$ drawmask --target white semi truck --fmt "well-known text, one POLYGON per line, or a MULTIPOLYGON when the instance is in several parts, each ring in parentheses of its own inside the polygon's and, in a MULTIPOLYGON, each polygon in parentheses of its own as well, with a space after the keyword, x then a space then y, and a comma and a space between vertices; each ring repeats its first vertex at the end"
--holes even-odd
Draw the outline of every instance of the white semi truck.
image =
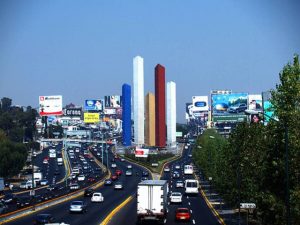
POLYGON ((145 220, 155 220, 163 224, 166 219, 168 210, 167 206, 168 206, 167 202, 168 192, 168 184, 166 180, 146 180, 139 183, 137 189, 137 221, 139 225, 145 220))

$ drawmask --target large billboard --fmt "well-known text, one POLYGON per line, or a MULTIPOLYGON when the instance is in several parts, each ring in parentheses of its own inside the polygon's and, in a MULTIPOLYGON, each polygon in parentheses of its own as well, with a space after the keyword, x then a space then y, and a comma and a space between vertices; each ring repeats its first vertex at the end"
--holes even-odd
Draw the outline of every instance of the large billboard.
POLYGON ((99 117, 99 113, 84 113, 84 123, 99 123, 100 119, 99 117))
POLYGON ((196 112, 200 112, 207 111, 209 110, 208 101, 208 96, 193 96, 192 99, 193 107, 193 111, 196 112))
POLYGON ((135 152, 135 157, 138 158, 147 158, 149 153, 149 149, 147 149, 136 147, 135 152))
POLYGON ((211 94, 211 104, 212 118, 213 122, 241 122, 246 121, 247 117, 245 114, 245 111, 248 107, 248 94, 246 93, 227 93, 225 94, 211 94))
POLYGON ((118 108, 122 107, 122 100, 121 96, 115 95, 111 96, 105 96, 105 108, 118 108))
POLYGON ((193 104, 191 103, 186 103, 186 120, 188 120, 192 118, 193 116, 193 104))
POLYGON ((57 95, 55 96, 39 96, 39 112, 40 116, 61 115, 63 114, 62 105, 62 97, 61 95, 57 95))
POLYGON ((82 108, 67 108, 69 109, 64 109, 63 112, 64 112, 64 116, 75 117, 81 117, 82 113, 82 108))
POLYGON ((262 94, 263 106, 264 122, 268 123, 270 119, 274 117, 274 112, 272 104, 270 100, 271 100, 271 92, 267 91, 269 92, 263 92, 262 94))
POLYGON ((105 108, 104 110, 104 114, 107 115, 112 115, 116 114, 116 109, 112 108, 105 108))
POLYGON ((103 100, 85 100, 84 107, 85 111, 103 111, 103 100))
POLYGON ((249 106, 248 104, 248 109, 253 111, 262 112, 263 108, 262 101, 262 95, 258 94, 254 95, 250 95, 248 96, 248 100, 249 106))

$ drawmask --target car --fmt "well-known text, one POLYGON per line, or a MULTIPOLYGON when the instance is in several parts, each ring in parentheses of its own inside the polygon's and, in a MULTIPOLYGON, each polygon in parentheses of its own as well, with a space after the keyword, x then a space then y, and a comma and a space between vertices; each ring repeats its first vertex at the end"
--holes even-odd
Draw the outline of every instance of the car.
POLYGON ((148 177, 149 175, 150 174, 146 171, 143 171, 142 174, 143 177, 148 177))
POLYGON ((70 205, 69 211, 71 212, 69 213, 78 212, 83 213, 87 211, 87 206, 84 201, 73 201, 70 205))
POLYGON ((111 176, 111 180, 114 181, 118 179, 118 176, 114 174, 112 175, 111 176))
POLYGON ((111 166, 111 168, 116 168, 117 167, 115 163, 112 163, 111 166))
POLYGON ((45 186, 49 184, 48 180, 46 179, 44 179, 40 181, 40 185, 43 186, 45 186))
POLYGON ((54 184, 52 184, 48 186, 47 189, 49 191, 57 190, 58 188, 58 186, 54 184))
POLYGON ((123 189, 123 183, 121 182, 116 182, 114 186, 115 191, 116 190, 120 190, 123 189))
POLYGON ((70 190, 78 190, 80 187, 78 183, 71 183, 69 186, 70 190))
POLYGON ((123 158, 121 158, 120 161, 123 162, 126 160, 123 158))
POLYGON ((164 168, 164 172, 170 172, 170 170, 169 166, 165 166, 164 168))
POLYGON ((14 203, 16 201, 17 197, 17 196, 11 193, 6 193, 3 198, 2 198, 0 202, 2 201, 3 203, 7 204, 14 203))
POLYGON ((112 184, 112 180, 110 179, 106 179, 104 183, 104 185, 109 186, 112 184))
POLYGON ((16 204, 18 208, 21 208, 31 205, 32 203, 33 198, 30 196, 18 196, 16 200, 16 204))
POLYGON ((60 173, 59 169, 55 169, 54 175, 59 175, 60 173))
POLYGON ((170 202, 173 203, 182 203, 182 194, 179 192, 172 192, 170 196, 170 202))
POLYGON ((95 177, 93 176, 89 176, 87 180, 89 181, 87 182, 91 182, 91 183, 96 181, 95 177))
POLYGON ((98 155, 96 156, 100 156, 101 155, 100 152, 95 153, 98 155))
POLYGON ((180 176, 180 174, 176 171, 174 171, 173 176, 173 178, 179 178, 180 176))
POLYGON ((102 193, 98 192, 97 192, 93 193, 93 194, 91 198, 91 202, 103 202, 104 201, 104 197, 103 197, 102 193))
POLYGON ((192 154, 190 154, 187 156, 191 158, 192 156, 192 154))
POLYGON ((228 110, 229 113, 237 113, 244 112, 247 108, 247 104, 243 103, 241 103, 241 104, 233 106, 231 106, 228 110))
POLYGON ((48 160, 46 159, 44 159, 43 162, 43 164, 48 164, 48 160))
POLYGON ((5 213, 9 210, 8 209, 7 205, 3 202, 0 201, 0 215, 5 213))
POLYGON ((175 212, 175 220, 180 221, 190 221, 191 217, 191 214, 189 209, 187 208, 177 208, 175 212))
POLYGON ((176 182, 176 188, 183 188, 184 186, 184 182, 180 180, 179 180, 177 181, 176 182))
POLYGON ((175 165, 175 169, 179 170, 181 168, 180 165, 175 165))
POLYGON ((127 166, 128 169, 132 169, 132 165, 130 164, 128 165, 127 166))
POLYGON ((149 180, 148 177, 143 177, 142 176, 141 181, 149 180))
POLYGON ((125 176, 132 176, 132 170, 126 170, 125 174, 127 175, 125 176))
POLYGON ((77 177, 78 182, 79 181, 84 181, 85 179, 85 175, 81 174, 77 177))
POLYGON ((85 188, 84 195, 86 197, 88 197, 93 195, 94 191, 95 190, 91 188, 87 188, 86 190, 85 188))
POLYGON ((34 224, 46 224, 55 222, 55 221, 54 217, 50 214, 38 214, 35 219, 34 222, 34 224))
POLYGON ((115 174, 119 176, 122 175, 122 171, 118 169, 115 171, 115 174))

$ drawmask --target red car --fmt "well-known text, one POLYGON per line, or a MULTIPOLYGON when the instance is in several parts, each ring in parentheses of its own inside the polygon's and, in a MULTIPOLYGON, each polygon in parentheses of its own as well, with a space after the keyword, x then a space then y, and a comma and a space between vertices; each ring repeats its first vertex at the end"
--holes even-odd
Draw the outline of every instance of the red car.
POLYGON ((88 182, 95 182, 97 180, 93 177, 89 177, 88 180, 88 182))
POLYGON ((185 221, 190 221, 191 217, 190 210, 187 208, 178 208, 176 209, 175 218, 176 220, 185 221))
POLYGON ((114 174, 114 175, 111 176, 111 180, 114 181, 118 179, 118 176, 114 174))
POLYGON ((115 172, 116 175, 119 176, 123 173, 122 172, 121 170, 117 169, 115 172))

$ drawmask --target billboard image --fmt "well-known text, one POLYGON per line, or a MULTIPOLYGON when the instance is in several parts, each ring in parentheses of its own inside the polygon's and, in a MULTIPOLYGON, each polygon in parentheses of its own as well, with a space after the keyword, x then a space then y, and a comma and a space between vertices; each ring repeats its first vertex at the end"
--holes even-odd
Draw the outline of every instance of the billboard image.
POLYGON ((64 116, 77 117, 81 117, 82 113, 82 108, 67 108, 69 109, 64 109, 63 112, 64 116))
POLYGON ((99 113, 84 113, 84 123, 99 123, 100 119, 99 117, 99 113))
POLYGON ((196 112, 207 111, 209 110, 208 101, 208 96, 193 96, 192 99, 193 107, 193 111, 196 112))
POLYGON ((112 96, 105 96, 105 108, 120 108, 122 106, 121 97, 122 96, 114 95, 112 96))
POLYGON ((270 102, 271 96, 271 92, 263 92, 262 94, 263 106, 264 122, 266 122, 266 123, 270 121, 271 120, 269 119, 274 117, 274 112, 272 108, 272 103, 270 102))
POLYGON ((149 149, 147 149, 136 147, 135 152, 135 157, 139 158, 137 157, 143 158, 147 158, 149 153, 149 149))
POLYGON ((193 104, 191 103, 186 103, 186 120, 188 120, 192 118, 193 116, 193 104))
POLYGON ((85 111, 103 111, 103 100, 85 100, 84 107, 85 111))
POLYGON ((62 97, 61 95, 57 95, 55 96, 39 96, 39 112, 40 116, 61 115, 63 114, 62 107, 62 97))
POLYGON ((249 109, 248 108, 248 94, 246 93, 231 93, 227 94, 212 94, 211 97, 211 102, 213 122, 240 122, 245 121, 247 117, 245 114, 245 110, 249 109))
POLYGON ((259 112, 262 112, 263 108, 262 101, 262 95, 258 94, 260 95, 249 95, 248 98, 249 106, 248 104, 248 109, 251 110, 259 112))
POLYGON ((105 108, 104 110, 104 114, 107 115, 115 115, 116 113, 116 109, 112 108, 105 108))

